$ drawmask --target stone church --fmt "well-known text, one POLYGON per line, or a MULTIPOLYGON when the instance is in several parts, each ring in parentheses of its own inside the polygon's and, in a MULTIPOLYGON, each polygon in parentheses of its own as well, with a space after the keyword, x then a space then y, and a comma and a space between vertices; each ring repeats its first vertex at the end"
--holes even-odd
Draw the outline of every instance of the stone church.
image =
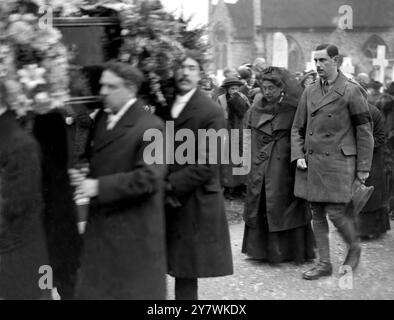
POLYGON ((394 0, 268 0, 211 0, 209 7, 209 40, 212 46, 212 59, 211 72, 216 72, 227 67, 236 67, 244 63, 250 63, 257 57, 264 57, 270 65, 283 66, 294 72, 311 69, 312 53, 316 46, 322 43, 333 43, 339 47, 341 55, 348 57, 354 74, 365 72, 375 78, 380 67, 374 65, 373 59, 377 58, 377 46, 385 46, 384 58, 386 66, 381 67, 385 70, 386 78, 392 78, 394 74, 394 0))

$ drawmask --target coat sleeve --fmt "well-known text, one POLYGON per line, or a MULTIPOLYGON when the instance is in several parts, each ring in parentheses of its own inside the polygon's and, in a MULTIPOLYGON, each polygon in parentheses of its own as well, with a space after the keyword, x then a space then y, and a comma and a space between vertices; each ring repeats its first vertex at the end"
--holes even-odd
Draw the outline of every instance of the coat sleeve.
MULTIPOLYGON (((4 167, 0 168, 3 174, 0 178, 2 183, 2 188, 1 192, 2 204, 0 211, 6 218, 11 220, 31 216, 34 212, 39 212, 42 208, 41 179, 42 179, 38 146, 32 139, 16 139, 10 149, 7 160, 4 167)), ((0 220, 0 228, 1 226, 1 218, 0 220)))
MULTIPOLYGON (((153 195, 163 187, 163 181, 165 174, 166 168, 164 164, 147 164, 143 158, 145 148, 151 143, 147 141, 142 141, 142 135, 141 136, 141 143, 138 151, 138 161, 134 167, 130 172, 120 173, 104 176, 98 178, 99 184, 99 193, 96 200, 101 204, 109 204, 124 200, 141 200, 153 195)), ((164 132, 163 124, 158 126, 150 127, 158 129, 162 132, 164 132)))
MULTIPOLYGON (((167 179, 171 185, 173 191, 176 196, 179 197, 192 193, 198 188, 202 186, 217 174, 219 164, 198 164, 190 164, 179 170, 170 174, 167 179)), ((222 112, 217 107, 214 112, 207 115, 208 123, 201 128, 206 130, 213 129, 217 131, 225 127, 225 123, 222 112)), ((198 152, 198 159, 209 157, 212 150, 208 150, 207 154, 202 154, 200 148, 197 148, 198 152)), ((215 150, 219 156, 220 152, 215 150)))
POLYGON ((248 103, 247 97, 243 96, 243 98, 240 93, 236 93, 233 98, 231 98, 228 102, 228 109, 235 113, 237 117, 241 118, 244 117, 245 113, 249 110, 250 106, 249 101, 248 103))
POLYGON ((291 131, 291 162, 301 159, 305 158, 304 149, 306 128, 307 126, 307 90, 305 90, 302 96, 298 105, 294 120, 291 131))
POLYGON ((357 152, 357 171, 362 171, 369 172, 371 168, 373 153, 374 144, 372 128, 372 120, 367 100, 364 97, 358 86, 355 85, 351 87, 350 97, 348 106, 353 127, 355 127, 357 152))

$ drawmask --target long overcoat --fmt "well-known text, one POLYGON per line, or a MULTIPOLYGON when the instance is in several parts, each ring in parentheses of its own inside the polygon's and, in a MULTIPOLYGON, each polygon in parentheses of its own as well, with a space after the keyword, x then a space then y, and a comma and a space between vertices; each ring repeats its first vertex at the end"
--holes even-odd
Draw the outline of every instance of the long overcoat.
POLYGON ((48 290, 43 291, 39 286, 40 274, 40 267, 48 264, 48 258, 42 218, 43 204, 41 182, 41 169, 38 145, 32 136, 25 132, 16 121, 16 115, 8 111, 0 116, 0 299, 39 299, 45 296, 49 297, 48 290))
POLYGON ((98 115, 93 134, 90 164, 91 178, 99 180, 99 195, 91 201, 82 254, 80 274, 76 292, 77 299, 126 299, 137 300, 166 299, 165 281, 166 267, 165 244, 164 207, 162 189, 166 166, 158 164, 149 165, 144 160, 144 151, 150 142, 142 140, 144 133, 151 128, 159 132, 164 131, 164 125, 160 119, 144 110, 141 102, 137 102, 129 109, 112 130, 106 130, 107 116, 102 110, 98 115))
POLYGON ((257 216, 262 208, 259 208, 261 193, 264 189, 266 201, 265 211, 270 232, 276 232, 296 228, 307 224, 310 220, 307 214, 304 200, 298 199, 293 194, 294 186, 295 166, 290 161, 290 132, 296 110, 296 103, 291 103, 285 99, 281 103, 269 104, 259 93, 253 106, 245 120, 245 128, 251 130, 251 170, 248 175, 247 184, 247 195, 244 215, 246 224, 251 227, 255 227, 257 216))
POLYGON ((54 273, 55 284, 59 292, 63 299, 72 298, 72 292, 67 292, 67 294, 62 290, 64 286, 69 287, 73 289, 75 285, 79 263, 81 248, 81 239, 78 233, 76 206, 73 200, 73 193, 67 171, 67 166, 69 157, 66 125, 62 115, 59 110, 55 110, 43 115, 37 115, 34 120, 33 133, 40 146, 41 152, 41 157, 43 196, 45 206, 44 211, 44 223, 48 245, 49 261, 54 273))
POLYGON ((387 184, 385 172, 384 161, 384 157, 383 150, 385 142, 384 118, 379 109, 373 105, 369 104, 370 111, 373 123, 374 151, 370 175, 366 182, 366 186, 374 186, 374 190, 371 197, 363 209, 363 211, 367 212, 374 211, 383 207, 387 204, 387 184))
MULTIPOLYGON (((181 164, 177 162, 169 167, 169 173, 167 179, 173 190, 174 196, 180 201, 180 206, 166 208, 167 230, 168 271, 171 276, 182 278, 195 278, 231 275, 233 271, 231 248, 228 225, 225 214, 223 197, 220 182, 220 176, 219 165, 213 164, 199 164, 197 160, 200 155, 197 151, 194 163, 181 164)), ((225 128, 223 112, 219 106, 201 92, 197 90, 177 119, 174 119, 175 133, 182 129, 190 129, 194 137, 198 137, 198 129, 217 130, 225 128)), ((192 146, 198 151, 198 138, 192 146)), ((175 151, 181 143, 175 142, 175 151)), ((216 149, 209 149, 208 152, 216 152, 216 149)))
MULTIPOLYGON (((239 134, 239 143, 237 143, 231 139, 231 135, 229 135, 230 138, 228 146, 229 146, 228 153, 229 155, 234 151, 242 157, 243 151, 243 122, 245 114, 250 108, 250 104, 248 98, 240 92, 236 92, 232 97, 226 94, 219 96, 218 101, 222 108, 226 110, 228 115, 227 124, 227 128, 229 133, 233 130, 238 130, 239 134)), ((221 166, 221 182, 223 187, 233 188, 244 184, 246 180, 244 175, 233 175, 233 169, 239 167, 239 164, 235 164, 231 163, 221 166)))
POLYGON ((295 195, 311 202, 348 203, 351 199, 351 187, 356 177, 356 171, 370 171, 374 146, 370 114, 368 104, 361 91, 359 85, 346 78, 343 74, 339 73, 338 77, 328 93, 324 95, 320 80, 305 90, 299 103, 292 128, 291 149, 292 147, 291 162, 301 159, 306 159, 308 166, 306 172, 296 168, 295 195))

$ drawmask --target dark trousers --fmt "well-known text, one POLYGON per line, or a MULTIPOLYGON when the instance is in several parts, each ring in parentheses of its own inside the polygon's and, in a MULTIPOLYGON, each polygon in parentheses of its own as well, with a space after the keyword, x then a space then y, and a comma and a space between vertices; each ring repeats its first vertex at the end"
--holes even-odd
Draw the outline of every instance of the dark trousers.
POLYGON ((358 244, 358 240, 355 221, 353 217, 346 213, 346 204, 324 203, 310 203, 310 206, 312 214, 312 223, 315 235, 317 248, 318 250, 320 261, 325 262, 330 262, 329 233, 329 225, 326 216, 328 216, 343 238, 350 248, 358 244))
POLYGON ((198 280, 196 279, 189 279, 175 278, 175 299, 178 300, 198 300, 198 280))

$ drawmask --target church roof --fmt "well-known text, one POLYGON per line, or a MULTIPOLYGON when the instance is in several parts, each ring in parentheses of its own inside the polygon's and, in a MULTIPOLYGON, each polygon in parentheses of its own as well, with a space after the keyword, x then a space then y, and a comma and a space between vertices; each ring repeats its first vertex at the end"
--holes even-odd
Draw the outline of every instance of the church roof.
POLYGON ((336 27, 336 18, 340 17, 339 8, 344 5, 350 5, 353 11, 353 25, 355 28, 359 27, 363 28, 380 27, 394 27, 394 0, 381 0, 377 1, 369 0, 296 0, 261 0, 262 20, 262 26, 266 28, 315 28, 336 27))

